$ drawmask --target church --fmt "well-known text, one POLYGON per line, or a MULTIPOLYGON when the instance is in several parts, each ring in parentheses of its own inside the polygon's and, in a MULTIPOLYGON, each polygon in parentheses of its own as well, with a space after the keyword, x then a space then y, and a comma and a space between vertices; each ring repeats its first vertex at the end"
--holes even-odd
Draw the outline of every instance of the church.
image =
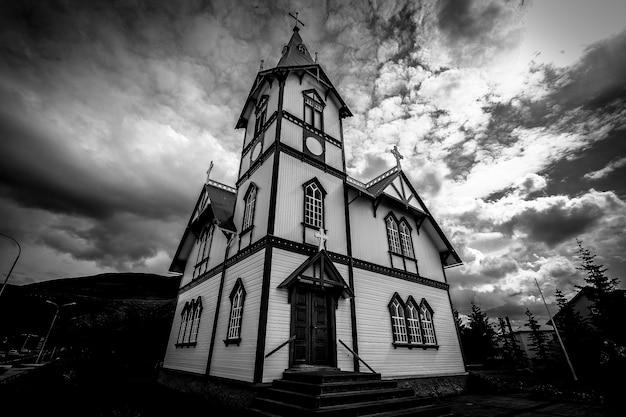
POLYGON ((397 147, 391 150, 398 164, 365 183, 347 176, 342 124, 352 113, 336 88, 302 40, 297 22, 275 68, 259 69, 235 127, 244 131, 238 178, 233 186, 206 179, 169 269, 182 277, 162 371, 204 381, 213 379, 260 386, 281 378, 286 371, 326 369, 347 372, 377 372, 383 380, 464 375, 465 369, 446 279, 446 269, 461 264, 461 259, 403 171, 397 147))

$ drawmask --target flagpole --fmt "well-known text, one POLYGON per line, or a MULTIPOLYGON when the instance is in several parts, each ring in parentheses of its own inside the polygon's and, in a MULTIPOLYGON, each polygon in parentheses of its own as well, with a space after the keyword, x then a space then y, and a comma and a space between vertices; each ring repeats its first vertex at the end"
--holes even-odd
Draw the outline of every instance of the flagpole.
POLYGON ((556 322, 551 315, 544 297, 536 278, 535 280, 536 284, 543 301, 544 305, 549 316, 556 333, 559 342, 573 377, 574 381, 578 381, 575 371, 566 350, 560 335, 556 322))

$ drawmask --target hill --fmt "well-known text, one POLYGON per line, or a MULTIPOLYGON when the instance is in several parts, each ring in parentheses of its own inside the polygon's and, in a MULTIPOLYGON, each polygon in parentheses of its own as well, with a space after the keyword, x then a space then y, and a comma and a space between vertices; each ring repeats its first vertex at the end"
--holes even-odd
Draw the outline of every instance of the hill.
POLYGON ((72 303, 76 304, 62 307, 46 346, 63 348, 68 355, 96 359, 101 362, 130 366, 152 366, 162 358, 169 334, 169 329, 173 316, 180 277, 168 277, 154 274, 118 273, 75 278, 67 278, 17 286, 7 286, 0 302, 0 350, 27 348, 37 349, 37 341, 47 333, 57 308, 46 301, 61 305, 72 303))

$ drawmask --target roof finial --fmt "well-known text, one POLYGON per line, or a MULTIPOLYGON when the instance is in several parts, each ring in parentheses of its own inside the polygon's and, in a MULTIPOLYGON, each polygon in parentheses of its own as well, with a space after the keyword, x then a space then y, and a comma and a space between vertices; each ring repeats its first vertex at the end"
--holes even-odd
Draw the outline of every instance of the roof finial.
POLYGON ((318 52, 315 52, 315 62, 316 64, 320 63, 318 61, 318 52))
POLYGON ((295 31, 299 30, 298 25, 299 22, 304 28, 305 24, 302 21, 298 19, 298 12, 296 12, 295 16, 291 13, 289 13, 289 17, 290 16, 295 19, 295 23, 294 30, 295 31))
POLYGON ((394 145, 393 149, 389 152, 395 157, 397 164, 398 171, 399 169, 400 171, 401 167, 400 160, 404 158, 403 157, 398 150, 397 145, 394 145))
POLYGON ((263 71, 264 60, 262 58, 260 61, 260 66, 259 71, 263 71))
POLYGON ((210 176, 214 163, 213 165, 213 161, 211 161, 208 170, 205 172, 207 172, 207 176, 206 183, 208 184, 210 180, 210 176))

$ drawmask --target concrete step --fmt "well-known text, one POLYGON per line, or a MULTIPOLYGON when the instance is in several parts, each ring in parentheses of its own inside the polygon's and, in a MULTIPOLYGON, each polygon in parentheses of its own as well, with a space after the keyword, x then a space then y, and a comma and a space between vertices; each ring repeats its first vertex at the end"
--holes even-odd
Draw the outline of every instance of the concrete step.
POLYGON ((376 373, 365 373, 338 371, 292 372, 286 371, 283 374, 283 380, 296 381, 317 384, 321 384, 331 382, 359 381, 372 380, 381 380, 380 374, 376 373))
POLYGON ((397 382, 392 380, 372 380, 327 382, 323 384, 318 384, 306 382, 285 380, 275 380, 272 385, 273 388, 289 391, 298 392, 311 395, 318 395, 326 393, 353 391, 360 391, 382 389, 386 388, 389 389, 397 388, 397 382))
POLYGON ((346 405, 350 404, 383 400, 397 398, 404 398, 414 396, 414 391, 410 388, 389 388, 365 390, 358 390, 326 393, 318 395, 311 395, 303 393, 271 388, 261 394, 259 398, 269 398, 287 403, 296 404, 309 408, 318 408, 339 405, 346 405))

